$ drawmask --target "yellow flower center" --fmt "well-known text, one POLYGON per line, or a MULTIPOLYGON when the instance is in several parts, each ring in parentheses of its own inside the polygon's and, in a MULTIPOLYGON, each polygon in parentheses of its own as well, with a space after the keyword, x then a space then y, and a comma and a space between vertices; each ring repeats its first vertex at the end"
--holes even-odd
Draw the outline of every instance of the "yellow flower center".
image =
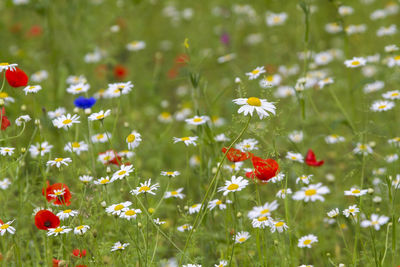
POLYGON ((83 225, 81 225, 75 228, 78 230, 81 230, 85 227, 83 225))
POLYGON ((261 214, 266 214, 270 212, 270 210, 269 209, 265 209, 261 211, 261 214))
POLYGON ((127 172, 124 170, 120 171, 119 170, 118 175, 123 175, 127 172))
POLYGON ((188 137, 183 137, 182 136, 181 141, 188 141, 191 139, 188 137))
POLYGON ((129 216, 133 216, 137 213, 133 210, 127 210, 125 213, 125 215, 129 216))
POLYGON ((226 188, 231 191, 234 190, 238 189, 239 187, 239 185, 237 184, 232 184, 234 183, 231 184, 226 188))
POLYGON ((195 204, 191 206, 191 208, 195 208, 199 205, 197 204, 195 204))
POLYGON ((400 55, 397 56, 393 58, 397 61, 398 60, 400 60, 400 55))
POLYGON ((162 112, 161 115, 161 117, 166 119, 171 117, 171 114, 168 112, 162 112))
POLYGON ((312 242, 310 239, 308 239, 304 241, 303 244, 308 245, 312 242))
POLYGON ((170 176, 174 174, 174 172, 169 172, 171 171, 165 173, 169 176, 170 176))
POLYGON ((378 109, 382 109, 386 108, 387 105, 383 104, 383 105, 378 106, 378 109))
POLYGON ((143 186, 139 188, 139 192, 141 192, 145 191, 146 192, 150 190, 150 187, 147 186, 143 186))
POLYGON ((259 73, 260 71, 257 69, 254 70, 250 72, 254 75, 255 75, 259 73))
POLYGON ((4 230, 2 229, 6 229, 10 226, 8 224, 4 224, 0 226, 0 229, 4 230))
POLYGON ((96 119, 98 119, 99 120, 104 118, 104 116, 105 115, 101 114, 97 116, 96 115, 96 119))
POLYGON ((361 190, 355 189, 351 192, 354 194, 357 194, 361 192, 359 191, 361 190))
POLYGON ((378 221, 371 221, 372 226, 373 225, 375 225, 379 224, 378 221))
POLYGON ((219 205, 223 204, 222 203, 222 202, 223 201, 219 200, 214 204, 219 205))
POLYGON ((393 96, 399 96, 399 93, 395 92, 394 92, 390 95, 393 96))
POLYGON ((178 195, 178 192, 177 191, 173 191, 172 190, 171 195, 178 195))
POLYGON ((262 216, 257 219, 257 220, 261 222, 264 221, 268 220, 267 219, 267 217, 263 216, 262 216))
POLYGON ((188 229, 188 226, 187 225, 183 225, 182 228, 184 229, 188 229))
POLYGON ((273 18, 273 20, 275 23, 279 23, 281 20, 281 18, 276 16, 273 18))
POLYGON ((0 63, 0 66, 6 66, 10 64, 5 62, 4 63, 0 63))
POLYGON ((307 196, 311 196, 316 194, 317 190, 316 192, 316 189, 309 189, 305 191, 305 195, 307 196))
POLYGON ((96 139, 97 137, 97 140, 100 140, 104 138, 104 135, 102 134, 98 134, 100 135, 97 135, 96 139))
POLYGON ((285 224, 282 222, 278 222, 274 225, 277 227, 281 227, 285 224))
POLYGON ((196 122, 201 122, 204 120, 201 118, 194 118, 193 121, 196 122))
POLYGON ((266 79, 268 82, 272 82, 274 77, 271 75, 269 76, 267 76, 266 79))
POLYGON ((351 213, 355 211, 355 209, 349 209, 350 214, 351 213))
POLYGON ((105 184, 109 182, 109 179, 102 179, 100 182, 100 184, 105 184))
POLYGON ((351 65, 356 66, 360 64, 360 61, 356 60, 352 62, 351 61, 351 65))
POLYGON ((79 148, 80 146, 81 145, 77 142, 74 142, 70 145, 74 148, 79 148))
POLYGON ((63 231, 63 228, 59 227, 55 229, 54 232, 59 233, 63 231))
POLYGON ((55 160, 56 162, 60 162, 64 159, 62 158, 56 158, 55 160))
POLYGON ((261 102, 259 98, 255 97, 251 97, 247 99, 247 103, 252 106, 261 106, 261 102))
POLYGON ((8 97, 8 93, 4 92, 0 92, 0 98, 7 98, 8 97))
POLYGON ((69 213, 73 210, 70 209, 66 209, 68 210, 64 210, 63 213, 69 213))
POLYGON ((73 121, 70 119, 65 119, 62 123, 66 125, 71 123, 73 121))
POLYGON ((114 209, 116 211, 118 211, 124 208, 124 205, 120 204, 119 204, 115 206, 114 209))
POLYGON ((238 239, 239 242, 243 242, 247 240, 246 239, 245 237, 242 237, 238 239))
POLYGON ((129 134, 127 138, 127 142, 130 143, 135 141, 136 137, 134 134, 129 134))

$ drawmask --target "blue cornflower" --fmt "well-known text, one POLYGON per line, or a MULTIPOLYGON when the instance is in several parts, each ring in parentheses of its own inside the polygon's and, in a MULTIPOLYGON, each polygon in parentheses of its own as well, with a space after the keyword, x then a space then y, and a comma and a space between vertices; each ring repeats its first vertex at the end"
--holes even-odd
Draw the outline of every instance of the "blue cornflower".
POLYGON ((90 108, 96 103, 96 99, 92 97, 88 98, 86 98, 82 96, 79 97, 74 100, 74 105, 79 108, 84 109, 90 108))

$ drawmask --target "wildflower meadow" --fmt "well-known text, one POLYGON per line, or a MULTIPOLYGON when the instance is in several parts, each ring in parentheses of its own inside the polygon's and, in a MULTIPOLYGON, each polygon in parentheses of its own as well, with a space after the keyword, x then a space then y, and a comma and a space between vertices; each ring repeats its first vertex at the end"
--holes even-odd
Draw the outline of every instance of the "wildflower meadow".
POLYGON ((161 266, 165 267, 232 266, 243 267, 280 266, 291 267, 400 266, 400 205, 398 193, 400 189, 400 2, 396 0, 288 0, 246 1, 210 0, 0 0, 0 266, 161 266))

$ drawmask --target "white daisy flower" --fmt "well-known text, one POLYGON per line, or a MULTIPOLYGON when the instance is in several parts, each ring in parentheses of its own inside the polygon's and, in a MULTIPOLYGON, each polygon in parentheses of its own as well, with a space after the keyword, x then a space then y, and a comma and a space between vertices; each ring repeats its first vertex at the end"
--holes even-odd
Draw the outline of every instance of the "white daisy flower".
POLYGON ((56 214, 60 219, 60 220, 64 220, 70 217, 73 217, 77 215, 78 213, 78 211, 76 210, 67 209, 62 211, 61 211, 56 214))
POLYGON ((338 208, 334 208, 336 209, 333 209, 327 213, 327 216, 331 218, 334 218, 338 216, 339 214, 340 213, 338 208))
POLYGON ((175 177, 180 175, 180 172, 178 171, 161 171, 161 173, 160 173, 162 176, 175 177))
POLYGON ((47 161, 46 165, 49 166, 57 166, 55 167, 59 168, 63 165, 67 166, 69 165, 67 164, 72 162, 71 158, 54 158, 56 159, 47 161))
POLYGON ((162 221, 158 218, 154 219, 153 218, 153 222, 158 225, 161 225, 166 223, 166 221, 162 221))
POLYGON ((120 167, 120 170, 117 171, 113 174, 112 179, 113 180, 121 179, 119 180, 121 180, 126 177, 130 175, 130 173, 134 171, 134 169, 132 165, 126 165, 122 164, 120 167))
POLYGON ((369 144, 365 144, 357 143, 356 148, 353 149, 353 153, 358 154, 362 154, 366 155, 374 153, 373 152, 373 151, 370 145, 369 144))
POLYGON ((242 141, 236 144, 235 147, 236 148, 242 151, 247 151, 258 150, 257 143, 258 145, 258 141, 255 139, 251 138, 249 139, 245 139, 242 141))
POLYGON ((81 141, 79 142, 69 142, 65 145, 64 150, 70 152, 74 152, 78 155, 82 154, 80 153, 89 150, 89 147, 85 142, 81 141))
POLYGON ((105 132, 107 133, 100 133, 92 136, 91 138, 93 143, 104 143, 108 142, 107 135, 111 140, 111 133, 105 132))
POLYGON ((365 59, 361 57, 353 57, 353 59, 347 60, 343 63, 347 66, 345 67, 352 68, 356 68, 361 66, 365 66, 366 62, 366 59, 365 59))
POLYGON ((99 185, 105 185, 113 182, 115 180, 113 180, 108 176, 104 177, 102 177, 97 180, 94 181, 94 184, 99 185))
POLYGON ((380 216, 376 214, 371 214, 370 220, 363 220, 361 223, 361 227, 365 227, 363 228, 370 227, 374 227, 376 231, 380 230, 380 227, 385 224, 389 221, 389 217, 382 215, 380 216))
POLYGON ((0 232, 1 236, 5 236, 3 235, 7 232, 13 235, 14 233, 15 235, 16 229, 10 225, 15 221, 13 220, 11 221, 9 221, 5 223, 0 223, 0 232))
POLYGON ((252 220, 252 224, 253 228, 259 228, 263 229, 270 226, 272 218, 265 216, 261 216, 252 220))
POLYGON ((34 73, 30 76, 30 80, 34 81, 32 82, 37 82, 39 83, 47 79, 48 77, 48 72, 45 70, 41 70, 39 71, 38 71, 34 73))
POLYGON ((21 126, 22 124, 27 122, 31 120, 31 117, 28 115, 23 115, 19 117, 15 120, 15 123, 17 126, 21 126))
POLYGON ((250 72, 246 73, 246 74, 249 78, 249 80, 252 80, 258 78, 261 74, 266 72, 264 68, 264 66, 260 66, 262 67, 258 67, 250 72))
POLYGON ((47 235, 50 236, 57 236, 63 234, 65 234, 71 231, 72 229, 70 228, 66 228, 66 226, 60 226, 62 227, 53 228, 49 228, 48 231, 47 235))
POLYGON ((373 111, 378 112, 387 111, 393 109, 395 105, 395 103, 391 101, 383 100, 376 100, 378 101, 374 101, 370 109, 373 111))
POLYGON ((236 178, 236 176, 232 176, 230 181, 225 181, 225 186, 219 187, 218 192, 220 192, 222 191, 224 196, 226 196, 228 193, 233 192, 241 191, 243 189, 248 185, 248 181, 243 179, 244 178, 240 176, 236 178))
POLYGON ((219 134, 214 137, 214 140, 217 142, 226 142, 230 141, 230 137, 229 139, 225 134, 221 133, 223 134, 219 134))
POLYGON ((140 142, 142 141, 141 136, 138 132, 134 131, 133 131, 126 137, 126 141, 128 145, 128 149, 133 149, 139 146, 140 142))
POLYGON ((241 98, 235 99, 232 101, 236 104, 241 106, 238 111, 239 115, 241 113, 243 113, 246 117, 249 113, 252 117, 255 110, 260 119, 270 116, 269 112, 275 115, 275 112, 276 108, 273 103, 268 102, 264 99, 260 99, 256 97, 251 97, 249 98, 241 98))
POLYGON ((222 200, 218 199, 215 199, 210 201, 209 200, 208 207, 211 211, 212 210, 217 207, 221 210, 222 210, 226 209, 227 205, 225 203, 231 203, 231 201, 230 200, 226 200, 226 202, 224 203, 222 200))
POLYGON ((288 195, 292 194, 292 190, 289 188, 285 189, 282 189, 277 192, 276 197, 278 198, 285 199, 286 197, 286 195, 288 195))
POLYGON ((279 205, 275 199, 272 203, 267 202, 262 206, 257 206, 253 207, 251 211, 248 214, 248 218, 253 219, 258 218, 262 216, 265 216, 270 217, 272 211, 276 210, 279 206, 279 205))
POLYGON ((314 175, 303 175, 299 176, 296 180, 296 184, 299 184, 297 183, 301 182, 305 184, 309 184, 310 183, 313 176, 314 175))
POLYGON ((93 177, 89 175, 81 175, 83 176, 79 176, 79 180, 86 184, 92 181, 93 179, 93 177))
POLYGON ((160 187, 158 183, 152 185, 151 182, 151 177, 149 180, 144 182, 145 183, 140 183, 140 187, 139 185, 136 189, 131 190, 130 193, 134 195, 138 195, 142 193, 144 194, 146 193, 150 194, 155 195, 155 192, 152 191, 155 191, 160 187))
POLYGON ((133 203, 129 201, 125 201, 127 202, 117 203, 119 204, 114 204, 106 208, 106 212, 111 214, 113 215, 117 215, 119 216, 123 211, 123 209, 127 208, 133 203))
POLYGON ((326 194, 331 192, 327 186, 322 186, 322 182, 317 184, 311 184, 307 187, 303 187, 300 191, 298 191, 294 194, 292 198, 295 200, 305 200, 303 201, 308 202, 310 201, 315 202, 316 200, 323 201, 325 200, 323 196, 322 195, 326 194))
POLYGON ((189 214, 199 213, 198 212, 200 211, 201 207, 201 203, 197 203, 189 207, 189 214))
POLYGON ((367 189, 361 190, 357 188, 352 187, 350 190, 344 191, 344 195, 353 196, 357 196, 357 197, 367 194, 368 190, 367 189))
POLYGON ((250 238, 250 234, 248 232, 242 231, 240 232, 238 232, 234 237, 235 243, 243 243, 250 238))
POLYGON ((43 88, 39 85, 34 85, 32 86, 26 86, 23 90, 25 93, 26 96, 28 93, 36 93, 42 89, 43 88))
POLYGON ((181 232, 189 231, 193 228, 192 226, 188 224, 184 224, 184 225, 177 227, 177 230, 181 232))
POLYGON ((214 265, 214 267, 224 267, 228 265, 228 262, 225 260, 221 260, 219 263, 214 265))
POLYGON ((344 140, 346 139, 342 136, 340 136, 336 134, 332 134, 325 137, 325 142, 328 144, 334 144, 338 143, 346 141, 344 140))
POLYGON ((50 119, 53 119, 61 116, 65 114, 66 114, 66 109, 64 107, 60 107, 55 110, 53 111, 48 111, 48 115, 50 119))
POLYGON ((351 206, 350 206, 346 209, 343 211, 343 214, 347 217, 351 216, 349 215, 355 216, 357 212, 358 214, 359 210, 360 209, 356 206, 358 205, 353 205, 351 206))
POLYGON ((81 117, 77 115, 76 114, 72 115, 68 113, 67 115, 62 115, 56 118, 52 121, 54 126, 58 128, 62 128, 66 130, 68 130, 73 124, 80 123, 79 118, 81 117))
POLYGON ((194 116, 193 118, 185 119, 185 122, 190 125, 201 125, 206 123, 211 119, 207 116, 196 116, 198 115, 194 116))
POLYGON ((68 87, 67 90, 68 93, 72 94, 76 95, 74 94, 86 93, 90 89, 90 85, 85 83, 76 83, 78 84, 73 84, 68 87))
POLYGON ((18 64, 12 63, 14 64, 5 63, 7 62, 3 62, 1 63, 0 64, 0 72, 8 70, 15 71, 16 69, 14 68, 18 66, 18 64))
POLYGON ((68 84, 85 84, 87 81, 86 77, 82 75, 78 76, 72 75, 67 77, 66 82, 68 84))
POLYGON ((74 234, 78 235, 82 235, 87 232, 90 228, 90 226, 88 225, 80 225, 74 228, 74 234))
POLYGON ((303 139, 303 132, 301 131, 295 131, 291 132, 288 136, 291 141, 295 143, 298 143, 302 141, 303 139))
POLYGON ((318 238, 314 235, 312 234, 301 237, 298 241, 298 247, 302 248, 306 247, 310 249, 312 244, 318 242, 318 238))
POLYGON ((270 223, 270 230, 273 234, 276 231, 280 233, 281 233, 288 229, 289 228, 284 221, 279 221, 272 220, 270 223))
POLYGON ((97 113, 93 113, 87 118, 91 121, 100 120, 102 120, 107 117, 111 114, 111 110, 109 109, 105 111, 102 110, 97 113))
POLYGON ((195 146, 197 145, 196 142, 198 138, 199 137, 196 136, 192 137, 183 137, 179 138, 175 137, 173 138, 174 142, 174 143, 181 142, 185 142, 183 143, 187 146, 191 145, 191 144, 195 146))
POLYGON ((288 151, 286 157, 288 159, 292 161, 296 161, 302 163, 304 163, 304 159, 303 155, 299 154, 301 153, 296 153, 288 151))
POLYGON ((111 253, 112 252, 119 250, 124 250, 128 245, 129 247, 129 243, 123 243, 122 245, 122 243, 118 241, 119 242, 114 243, 114 244, 111 249, 111 253))
POLYGON ((268 88, 275 86, 278 86, 281 82, 282 78, 279 74, 276 74, 272 75, 264 76, 261 80, 260 78, 259 85, 260 87, 265 89, 268 88))
POLYGON ((266 17, 266 24, 269 26, 275 26, 284 24, 284 23, 288 17, 287 13, 283 12, 281 13, 277 13, 267 12, 266 17))
POLYGON ((146 43, 143 41, 133 41, 131 42, 126 45, 126 49, 129 51, 138 51, 144 49, 146 47, 146 43))
POLYGON ((9 186, 11 183, 11 182, 8 178, 4 178, 4 179, 0 181, 0 188, 4 190, 6 190, 9 186))
POLYGON ((121 95, 125 95, 132 91, 132 89, 134 86, 130 81, 123 83, 117 83, 109 84, 107 89, 105 93, 105 97, 110 98, 120 97, 121 95))
POLYGON ((170 198, 172 197, 182 199, 186 196, 180 192, 182 192, 184 188, 179 188, 179 189, 172 191, 170 191, 165 193, 164 198, 170 198))
POLYGON ((119 216, 122 218, 129 220, 134 219, 136 219, 137 215, 138 214, 142 212, 140 209, 134 209, 124 208, 119 216))
POLYGON ((9 147, 0 147, 0 154, 3 156, 11 156, 14 152, 15 148, 9 147))
POLYGON ((392 90, 394 91, 389 91, 383 94, 382 95, 383 98, 391 100, 396 100, 400 99, 400 90, 392 90))

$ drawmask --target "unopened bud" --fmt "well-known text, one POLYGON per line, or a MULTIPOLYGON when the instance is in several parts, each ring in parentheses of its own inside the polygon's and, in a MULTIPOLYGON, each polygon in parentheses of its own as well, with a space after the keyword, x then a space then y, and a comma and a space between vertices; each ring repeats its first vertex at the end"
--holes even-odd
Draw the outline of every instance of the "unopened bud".
POLYGON ((128 122, 124 122, 124 127, 129 127, 129 123, 128 122))
POLYGON ((148 212, 151 214, 153 214, 155 211, 155 209, 153 208, 148 208, 148 212))
POLYGON ((107 205, 105 201, 103 201, 100 203, 102 207, 106 207, 106 205, 107 205))
POLYGON ((91 114, 91 110, 92 109, 88 108, 84 110, 85 114, 87 115, 91 114))
POLYGON ((374 193, 374 189, 372 188, 368 188, 368 192, 369 194, 373 194, 374 193))
POLYGON ((106 170, 107 173, 111 173, 111 168, 109 167, 107 167, 106 170))
POLYGON ((40 125, 40 120, 39 119, 35 119, 34 123, 36 124, 34 125, 40 125))
POLYGON ((21 111, 25 111, 27 107, 26 106, 24 103, 22 106, 21 104, 21 111))

